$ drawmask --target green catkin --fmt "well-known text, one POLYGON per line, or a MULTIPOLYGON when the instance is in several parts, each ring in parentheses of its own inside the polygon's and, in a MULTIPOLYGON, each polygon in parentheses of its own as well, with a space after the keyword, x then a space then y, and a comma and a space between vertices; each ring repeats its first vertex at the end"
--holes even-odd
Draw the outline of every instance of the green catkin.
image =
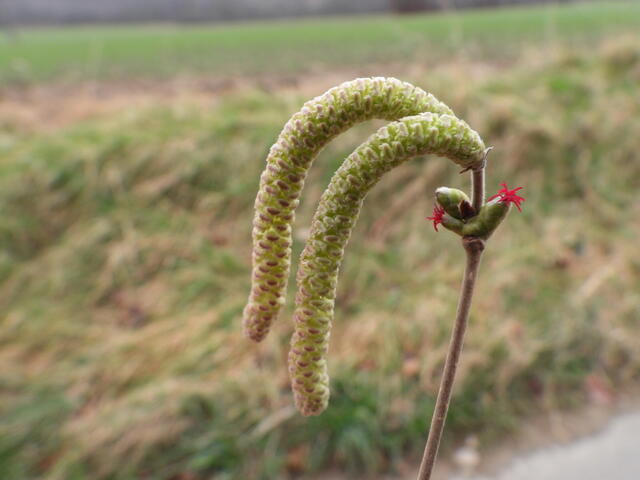
POLYGON ((291 228, 294 218, 294 213, 309 167, 321 149, 332 139, 355 124, 373 118, 395 120, 411 115, 427 112, 452 115, 451 110, 433 96, 410 84, 393 78, 363 78, 347 82, 306 103, 287 123, 269 153, 266 167, 260 179, 260 188, 255 203, 255 215, 253 224, 252 287, 243 315, 245 334, 254 341, 260 341, 266 336, 283 303, 289 274, 292 241, 291 228))
POLYGON ((485 147, 479 135, 464 122, 449 114, 424 113, 394 122, 380 129, 348 157, 336 172, 322 198, 313 219, 309 238, 302 253, 297 276, 296 310, 294 316, 295 328, 289 355, 289 370, 297 408, 305 415, 317 415, 326 408, 329 397, 329 383, 326 362, 338 274, 345 247, 360 211, 365 195, 387 171, 415 156, 431 153, 449 158, 463 168, 475 168, 483 162, 485 147))

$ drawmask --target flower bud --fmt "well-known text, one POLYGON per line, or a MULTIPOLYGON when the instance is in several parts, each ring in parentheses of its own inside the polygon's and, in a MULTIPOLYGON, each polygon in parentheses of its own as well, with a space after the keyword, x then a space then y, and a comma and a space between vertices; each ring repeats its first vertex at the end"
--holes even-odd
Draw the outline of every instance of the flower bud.
POLYGON ((478 215, 466 220, 460 220, 448 215, 443 216, 441 223, 447 229, 461 236, 472 236, 481 238, 486 240, 490 237, 507 215, 510 209, 510 203, 501 201, 497 199, 489 202, 482 207, 478 215))
POLYGON ((436 199, 439 205, 444 209, 446 213, 455 218, 458 219, 466 218, 472 216, 467 208, 473 209, 469 197, 462 191, 457 189, 446 187, 439 187, 436 191, 436 199))

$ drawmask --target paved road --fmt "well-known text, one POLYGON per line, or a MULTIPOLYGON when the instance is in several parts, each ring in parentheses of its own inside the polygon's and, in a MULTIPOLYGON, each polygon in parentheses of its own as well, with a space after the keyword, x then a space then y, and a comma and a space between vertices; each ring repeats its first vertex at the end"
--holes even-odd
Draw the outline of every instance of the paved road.
POLYGON ((494 477, 455 477, 450 480, 640 480, 640 413, 618 416, 600 433, 562 446, 550 447, 515 459, 504 469, 494 477))

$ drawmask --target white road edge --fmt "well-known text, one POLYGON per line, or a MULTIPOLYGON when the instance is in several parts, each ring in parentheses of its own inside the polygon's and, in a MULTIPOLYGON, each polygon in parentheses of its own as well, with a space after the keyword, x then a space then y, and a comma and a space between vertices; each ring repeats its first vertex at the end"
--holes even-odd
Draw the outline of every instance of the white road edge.
POLYGON ((452 476, 449 480, 640 480, 640 412, 620 415, 612 420, 605 429, 594 435, 563 445, 548 447, 517 457, 495 476, 452 476))

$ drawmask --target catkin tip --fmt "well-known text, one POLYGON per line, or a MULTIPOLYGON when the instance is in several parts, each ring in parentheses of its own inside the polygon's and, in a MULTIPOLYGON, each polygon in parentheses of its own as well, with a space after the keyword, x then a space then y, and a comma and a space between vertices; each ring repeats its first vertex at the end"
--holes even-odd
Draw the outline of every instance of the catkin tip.
POLYGON ((247 305, 243 313, 243 321, 244 335, 253 341, 260 342, 265 338, 269 330, 269 325, 266 325, 264 321, 255 313, 251 305, 247 305))
POLYGON ((307 417, 312 416, 317 416, 323 413, 326 409, 328 405, 328 398, 327 401, 310 399, 301 395, 297 394, 294 397, 295 405, 297 409, 302 415, 307 417))

